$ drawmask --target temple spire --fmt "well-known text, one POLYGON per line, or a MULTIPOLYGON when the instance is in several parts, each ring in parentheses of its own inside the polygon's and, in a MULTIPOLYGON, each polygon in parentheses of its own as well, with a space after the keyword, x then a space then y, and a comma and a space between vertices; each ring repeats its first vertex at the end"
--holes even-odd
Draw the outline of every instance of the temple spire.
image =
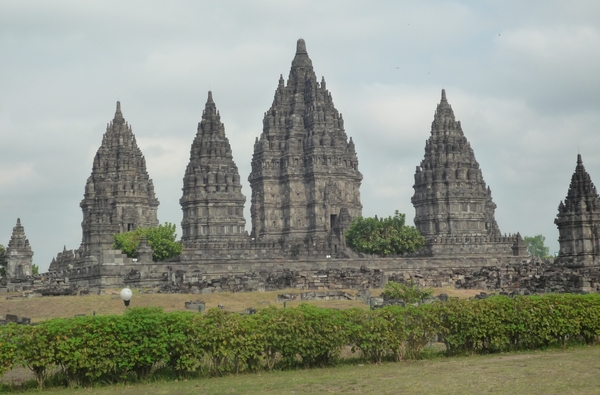
POLYGON ((33 252, 25 233, 24 228, 21 224, 20 218, 18 218, 6 250, 6 274, 8 278, 21 278, 32 274, 32 262, 33 252))
POLYGON ((246 198, 242 193, 239 172, 233 158, 230 143, 225 134, 225 129, 210 90, 205 108, 190 150, 190 158, 183 180, 183 194, 180 200, 183 213, 182 230, 182 240, 187 247, 197 242, 210 243, 201 248, 220 248, 217 243, 242 237, 245 233, 245 221, 243 213, 246 198))
POLYGON ((416 210, 415 225, 424 236, 432 238, 450 236, 501 236, 494 217, 494 211, 496 207, 491 198, 491 191, 484 181, 481 170, 473 152, 447 100, 445 89, 441 90, 441 102, 437 105, 430 136, 425 145, 425 155, 415 175, 414 193, 412 201, 416 210))
POLYGON ((251 205, 252 235, 256 240, 275 242, 287 250, 294 246, 295 255, 304 253, 337 254, 343 238, 343 231, 347 218, 361 216, 362 212, 359 189, 362 177, 358 169, 358 162, 353 142, 348 140, 341 115, 334 106, 331 94, 326 89, 325 79, 318 80, 314 71, 303 40, 299 38, 286 86, 280 76, 272 106, 265 114, 263 121, 263 132, 254 147, 251 173, 249 177, 252 193, 251 205))
POLYGON ((576 167, 571 179, 566 198, 560 202, 555 223, 558 228, 560 249, 557 263, 561 265, 569 265, 582 266, 595 264, 598 253, 600 253, 597 241, 600 236, 599 232, 600 226, 600 196, 583 164, 581 155, 578 153, 576 167))
POLYGON ((91 174, 86 183, 84 197, 80 204, 83 213, 82 232, 82 247, 84 256, 100 256, 103 250, 107 250, 112 247, 114 235, 141 227, 152 227, 158 225, 157 210, 159 203, 155 196, 154 188, 148 174, 144 157, 137 144, 131 128, 125 124, 119 100, 117 102, 115 116, 103 136, 101 145, 95 155, 91 174))

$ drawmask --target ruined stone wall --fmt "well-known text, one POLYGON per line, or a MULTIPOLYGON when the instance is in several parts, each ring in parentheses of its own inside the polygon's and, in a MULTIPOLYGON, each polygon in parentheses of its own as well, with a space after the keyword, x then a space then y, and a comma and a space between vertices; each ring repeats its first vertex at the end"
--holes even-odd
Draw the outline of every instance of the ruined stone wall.
POLYGON ((569 268, 556 266, 550 261, 533 260, 529 257, 504 256, 491 258, 485 255, 474 255, 450 258, 428 257, 412 257, 300 260, 271 259, 223 260, 185 264, 180 262, 137 262, 114 250, 103 253, 101 264, 90 263, 86 266, 18 279, 3 285, 0 289, 12 291, 32 291, 47 295, 75 294, 83 292, 97 292, 102 289, 129 287, 163 292, 205 293, 220 292, 263 291, 292 288, 300 290, 324 290, 380 288, 388 281, 404 282, 413 281, 427 287, 454 287, 460 289, 475 289, 512 294, 600 292, 600 267, 569 268))

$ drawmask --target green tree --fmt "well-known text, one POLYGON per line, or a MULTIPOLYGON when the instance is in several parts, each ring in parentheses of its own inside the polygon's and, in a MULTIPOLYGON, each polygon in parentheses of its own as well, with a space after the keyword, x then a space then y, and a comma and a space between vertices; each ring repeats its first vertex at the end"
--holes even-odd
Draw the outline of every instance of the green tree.
POLYGON ((154 228, 138 228, 132 231, 114 235, 113 249, 119 249, 130 257, 136 257, 138 247, 142 236, 146 237, 148 243, 153 251, 153 261, 162 261, 180 255, 182 251, 182 244, 176 241, 176 225, 167 222, 154 228))
POLYGON ((7 266, 6 257, 6 252, 5 248, 1 243, 0 245, 0 276, 4 276, 6 272, 6 264, 7 266))
POLYGON ((421 303, 432 295, 432 290, 427 288, 421 288, 411 280, 407 283, 398 283, 391 281, 385 284, 383 293, 389 298, 402 300, 408 304, 421 303))
POLYGON ((532 237, 525 236, 523 240, 527 247, 528 253, 533 256, 541 257, 542 258, 549 257, 549 247, 545 247, 545 236, 540 234, 532 237))
POLYGON ((32 264, 32 275, 40 274, 39 273, 39 266, 35 264, 32 264))
POLYGON ((405 215, 396 210, 394 217, 383 218, 383 219, 357 217, 352 223, 346 233, 346 242, 348 246, 356 251, 383 256, 417 252, 424 244, 424 238, 415 227, 405 225, 405 215))

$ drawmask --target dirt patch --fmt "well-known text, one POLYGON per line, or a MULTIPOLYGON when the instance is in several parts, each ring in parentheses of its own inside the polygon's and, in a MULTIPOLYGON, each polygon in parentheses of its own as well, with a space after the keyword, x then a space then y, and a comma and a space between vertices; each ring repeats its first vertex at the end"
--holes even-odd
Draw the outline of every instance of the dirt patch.
POLYGON ((558 357, 566 356, 568 353, 540 353, 536 354, 528 354, 506 355, 501 355, 494 357, 487 358, 485 361, 491 363, 496 362, 500 362, 518 360, 533 359, 537 358, 558 357))

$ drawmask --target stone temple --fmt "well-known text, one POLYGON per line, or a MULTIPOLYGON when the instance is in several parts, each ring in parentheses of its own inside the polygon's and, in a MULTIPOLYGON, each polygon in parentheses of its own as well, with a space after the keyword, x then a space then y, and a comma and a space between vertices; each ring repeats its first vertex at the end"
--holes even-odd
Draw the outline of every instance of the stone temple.
POLYGON ((589 266, 598 264, 598 255, 600 251, 600 196, 583 164, 581 155, 578 154, 576 167, 565 200, 560 202, 558 209, 558 214, 555 221, 559 231, 559 241, 560 249, 557 262, 566 266, 589 266))
POLYGON ((6 274, 8 278, 21 278, 32 274, 32 259, 34 254, 25 233, 24 228, 21 224, 20 218, 18 217, 16 225, 13 229, 12 235, 6 250, 6 274))
POLYGON ((287 82, 280 76, 272 106, 264 115, 262 135, 256 139, 249 180, 252 192, 251 205, 252 237, 259 241, 270 241, 295 254, 303 251, 321 254, 326 251, 336 255, 344 245, 343 234, 351 219, 361 215, 360 187, 362 176, 358 169, 358 160, 352 139, 348 140, 345 130, 342 116, 336 109, 324 79, 319 84, 303 39, 297 41, 297 48, 287 82))
POLYGON ((211 92, 209 92, 207 102, 190 151, 190 160, 185 172, 183 183, 183 195, 180 201, 183 213, 183 219, 181 225, 183 234, 181 240, 187 248, 215 248, 214 243, 227 242, 233 239, 239 239, 247 235, 245 227, 246 223, 243 212, 246 199, 241 190, 240 175, 237 167, 233 159, 232 151, 211 92))
POLYGON ((83 232, 81 251, 84 256, 98 256, 104 250, 111 250, 113 242, 113 235, 143 227, 153 227, 158 225, 157 210, 159 203, 155 196, 154 187, 146 169, 145 159, 138 146, 131 127, 124 119, 119 102, 117 102, 117 109, 113 120, 109 123, 93 162, 92 172, 86 183, 84 197, 80 204, 83 214, 82 228, 83 232))
POLYGON ((437 107, 431 127, 431 134, 425 145, 425 155, 420 165, 416 167, 413 201, 416 213, 414 221, 416 227, 425 238, 429 253, 436 254, 471 253, 517 253, 512 247, 523 248, 518 236, 502 237, 495 219, 495 210, 496 206, 493 202, 490 188, 486 184, 472 148, 464 135, 460 121, 456 121, 453 110, 447 99, 445 90, 442 90, 441 101, 437 107))

